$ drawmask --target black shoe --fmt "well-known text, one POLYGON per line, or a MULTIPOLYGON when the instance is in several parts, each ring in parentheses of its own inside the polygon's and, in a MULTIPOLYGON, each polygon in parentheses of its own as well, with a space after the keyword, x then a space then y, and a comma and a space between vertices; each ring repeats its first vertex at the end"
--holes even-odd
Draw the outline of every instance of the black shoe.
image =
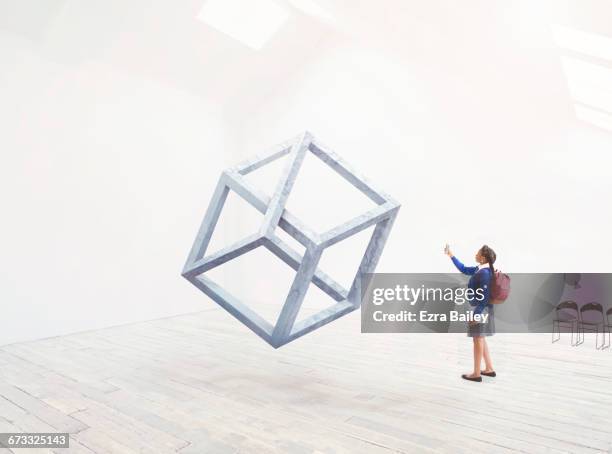
POLYGON ((461 377, 466 380, 471 381, 478 382, 482 382, 482 377, 469 377, 469 375, 465 374, 464 373, 461 377))
POLYGON ((496 373, 495 371, 489 372, 481 371, 481 375, 482 375, 490 377, 496 377, 496 373))

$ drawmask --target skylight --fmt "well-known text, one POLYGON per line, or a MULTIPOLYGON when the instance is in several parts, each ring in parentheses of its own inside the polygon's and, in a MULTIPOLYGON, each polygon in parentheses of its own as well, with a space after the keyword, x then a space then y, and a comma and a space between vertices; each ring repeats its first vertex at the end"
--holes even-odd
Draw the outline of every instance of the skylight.
POLYGON ((324 22, 331 24, 335 23, 334 17, 324 8, 318 3, 313 0, 288 0, 289 4, 301 12, 307 15, 324 22))
POLYGON ((255 50, 260 50, 285 23, 289 17, 289 12, 273 0, 207 0, 196 17, 206 24, 255 50))
POLYGON ((555 41, 559 47, 586 55, 606 60, 612 60, 612 37, 583 31, 560 25, 553 25, 552 30, 555 41))
POLYGON ((553 37, 561 50, 570 53, 561 57, 562 65, 567 79, 569 91, 573 101, 575 114, 577 119, 606 130, 612 131, 612 38, 606 36, 557 25, 553 29, 553 37))

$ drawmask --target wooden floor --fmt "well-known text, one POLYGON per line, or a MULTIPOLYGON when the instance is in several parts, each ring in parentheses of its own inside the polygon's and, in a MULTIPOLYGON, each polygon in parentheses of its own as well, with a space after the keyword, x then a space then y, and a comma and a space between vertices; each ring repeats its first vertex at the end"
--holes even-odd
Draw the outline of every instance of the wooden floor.
MULTIPOLYGON (((52 452, 91 453, 173 452, 206 454, 223 453, 282 453, 501 452, 612 452, 612 351, 595 351, 591 338, 581 347, 571 348, 567 337, 552 345, 548 335, 497 335, 489 342, 500 377, 475 384, 458 379, 471 366, 470 340, 463 335, 360 334, 358 312, 275 351, 212 303, 204 312, 0 347, 0 432, 71 432, 71 448, 52 452)), ((51 452, 36 448, 32 453, 51 452)))

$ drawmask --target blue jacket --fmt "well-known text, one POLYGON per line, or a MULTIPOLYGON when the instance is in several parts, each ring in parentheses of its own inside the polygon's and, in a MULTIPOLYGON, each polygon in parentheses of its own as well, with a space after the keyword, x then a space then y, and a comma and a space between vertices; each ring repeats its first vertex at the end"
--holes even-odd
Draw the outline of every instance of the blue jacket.
POLYGON ((453 256, 452 260, 454 264, 461 273, 471 276, 468 283, 468 288, 469 288, 475 291, 479 288, 483 289, 484 298, 480 301, 469 301, 470 305, 474 308, 473 313, 480 314, 484 311, 484 309, 489 307, 490 292, 491 270, 487 267, 480 269, 476 266, 472 267, 465 267, 457 258, 453 256))

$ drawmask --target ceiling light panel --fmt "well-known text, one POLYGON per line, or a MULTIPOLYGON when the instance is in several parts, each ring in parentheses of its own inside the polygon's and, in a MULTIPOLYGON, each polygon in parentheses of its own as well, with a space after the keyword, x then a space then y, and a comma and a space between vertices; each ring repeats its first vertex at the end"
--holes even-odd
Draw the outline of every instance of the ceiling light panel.
POLYGON ((197 18, 206 24, 255 50, 260 50, 279 30, 286 22, 290 16, 288 10, 273 0, 207 0, 197 15, 197 18))

